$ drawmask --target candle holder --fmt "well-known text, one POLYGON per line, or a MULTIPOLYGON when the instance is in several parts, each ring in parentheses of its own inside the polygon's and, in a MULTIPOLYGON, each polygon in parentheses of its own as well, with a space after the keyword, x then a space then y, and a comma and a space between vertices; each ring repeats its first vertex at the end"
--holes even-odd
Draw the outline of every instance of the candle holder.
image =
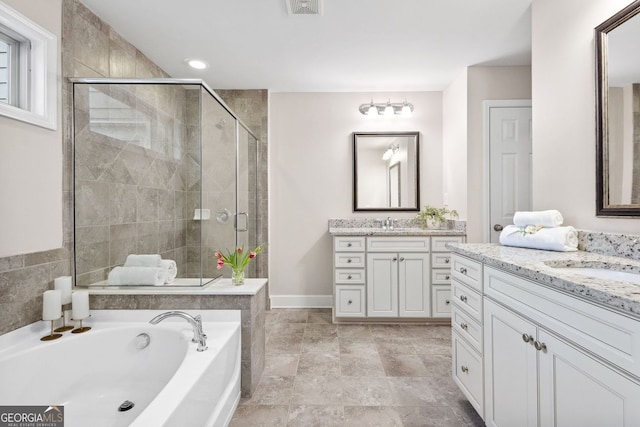
POLYGON ((62 318, 63 324, 62 326, 55 329, 54 332, 65 332, 74 329, 74 326, 69 325, 68 327, 66 324, 66 314, 65 316, 66 311, 64 310, 65 306, 65 305, 62 306, 63 314, 62 318))
POLYGON ((83 319, 79 319, 80 325, 78 328, 72 330, 71 333, 77 334, 79 333, 83 333, 88 331, 91 330, 91 327, 83 327, 83 323, 82 325, 83 319))
POLYGON ((50 320, 51 324, 51 331, 50 335, 46 335, 39 340, 44 341, 49 341, 57 339, 63 336, 61 335, 63 334, 54 334, 54 320, 50 320))

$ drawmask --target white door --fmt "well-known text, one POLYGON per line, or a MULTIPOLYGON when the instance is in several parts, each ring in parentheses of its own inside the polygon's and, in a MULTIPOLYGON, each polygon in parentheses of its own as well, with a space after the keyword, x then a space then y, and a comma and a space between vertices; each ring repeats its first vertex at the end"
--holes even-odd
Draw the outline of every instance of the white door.
POLYGON ((400 317, 430 317, 430 300, 429 253, 400 253, 398 261, 399 279, 399 313, 400 317))
POLYGON ((539 352, 540 380, 540 426, 588 427, 609 426, 640 426, 640 385, 545 331, 540 328, 538 340, 545 345, 545 350, 539 352))
POLYGON ((485 298, 484 309, 484 330, 485 414, 485 422, 488 427, 538 427, 537 382, 537 351, 532 343, 536 338, 536 327, 517 315, 485 298))
POLYGON ((398 253, 369 253, 367 256, 367 278, 366 282, 367 292, 367 317, 398 317, 398 253))
POLYGON ((503 227, 512 223, 514 212, 530 210, 532 205, 531 184, 531 162, 532 148, 531 125, 531 106, 515 107, 501 107, 489 106, 489 116, 489 178, 490 242, 499 242, 499 233, 503 227))

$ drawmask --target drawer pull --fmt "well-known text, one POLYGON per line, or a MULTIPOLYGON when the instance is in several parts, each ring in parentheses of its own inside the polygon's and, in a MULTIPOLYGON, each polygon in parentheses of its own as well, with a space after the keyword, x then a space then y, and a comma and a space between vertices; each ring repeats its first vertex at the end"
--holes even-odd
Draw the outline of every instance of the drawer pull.
POLYGON ((401 262, 402 262, 406 259, 403 257, 402 257, 398 260, 401 262))
POLYGON ((445 263, 448 264, 450 263, 450 259, 448 257, 446 260, 445 258, 445 263))
POLYGON ((544 343, 542 343, 536 340, 537 341, 533 341, 534 347, 537 349, 535 350, 546 352, 547 350, 546 344, 544 343))
POLYGON ((469 368, 467 366, 461 365, 461 370, 463 373, 467 373, 469 372, 469 368))
POLYGON ((352 243, 347 243, 347 247, 352 247, 352 243))
POLYGON ((395 256, 393 259, 392 257, 392 261, 395 262, 398 260, 395 256))
POLYGON ((347 304, 348 302, 348 305, 350 305, 354 302, 352 300, 348 300, 347 304))
POLYGON ((522 336, 523 341, 526 343, 532 343, 534 342, 534 338, 526 333, 523 333, 522 336))
POLYGON ((446 280, 450 280, 450 276, 448 275, 446 275, 445 278, 446 280))
POLYGON ((461 301, 466 303, 467 301, 467 296, 465 295, 460 295, 460 297, 459 297, 461 301))
POLYGON ((351 263, 353 261, 349 258, 347 261, 347 263, 351 263))
POLYGON ((462 274, 466 275, 467 273, 467 269, 464 267, 460 267, 459 272, 462 274))
POLYGON ((352 275, 348 275, 347 278, 347 279, 351 280, 349 279, 352 279, 352 275))
POLYGON ((460 326, 463 330, 467 330, 468 329, 468 325, 467 324, 463 322, 463 323, 460 324, 460 326))
POLYGON ((450 300, 445 300, 445 304, 448 305, 450 304, 450 300))

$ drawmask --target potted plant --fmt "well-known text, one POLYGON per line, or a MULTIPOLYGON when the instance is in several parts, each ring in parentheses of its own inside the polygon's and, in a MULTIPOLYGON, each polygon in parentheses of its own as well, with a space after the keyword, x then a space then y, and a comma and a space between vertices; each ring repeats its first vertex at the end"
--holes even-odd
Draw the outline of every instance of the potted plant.
POLYGON ((447 215, 449 219, 459 218, 459 213, 455 210, 450 210, 445 207, 438 208, 426 204, 419 212, 416 217, 416 219, 422 227, 438 229, 442 228, 446 223, 447 215))
POLYGON ((251 251, 246 252, 243 247, 237 247, 237 249, 225 251, 216 251, 214 255, 217 260, 217 269, 220 270, 227 264, 232 270, 232 285, 242 285, 244 282, 244 270, 250 262, 253 259, 264 249, 264 245, 261 245, 251 251))

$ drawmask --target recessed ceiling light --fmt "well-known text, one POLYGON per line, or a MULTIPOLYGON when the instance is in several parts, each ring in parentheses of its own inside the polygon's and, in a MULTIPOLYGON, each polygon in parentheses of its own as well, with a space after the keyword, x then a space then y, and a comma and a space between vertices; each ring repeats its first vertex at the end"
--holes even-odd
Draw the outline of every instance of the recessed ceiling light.
POLYGON ((208 68, 208 63, 202 60, 196 59, 187 58, 184 62, 192 68, 200 70, 208 68))

